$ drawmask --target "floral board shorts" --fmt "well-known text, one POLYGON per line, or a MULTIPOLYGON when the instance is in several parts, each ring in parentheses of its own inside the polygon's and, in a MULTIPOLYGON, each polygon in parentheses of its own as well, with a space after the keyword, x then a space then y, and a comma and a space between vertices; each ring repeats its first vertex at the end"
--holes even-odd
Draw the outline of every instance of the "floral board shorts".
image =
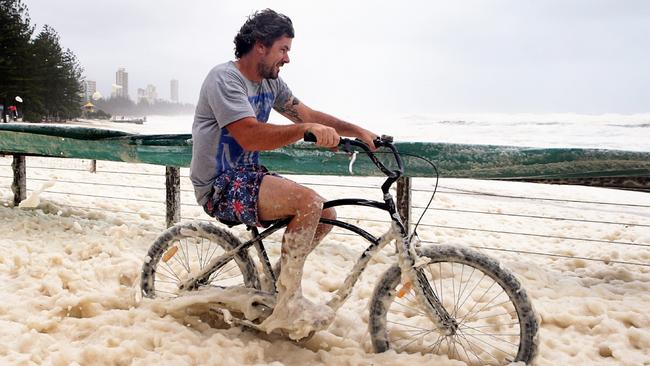
POLYGON ((225 171, 216 178, 211 196, 203 207, 205 212, 227 225, 236 225, 242 223, 251 226, 266 226, 259 222, 258 211, 258 205, 259 189, 263 178, 267 175, 279 176, 277 174, 269 172, 266 167, 259 165, 247 165, 245 166, 239 166, 225 171))

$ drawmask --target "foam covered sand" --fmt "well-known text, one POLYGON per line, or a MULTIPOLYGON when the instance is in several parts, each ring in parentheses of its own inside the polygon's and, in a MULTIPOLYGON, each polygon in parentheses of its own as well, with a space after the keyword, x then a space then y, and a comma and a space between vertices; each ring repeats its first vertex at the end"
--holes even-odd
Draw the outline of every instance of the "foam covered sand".
MULTIPOLYGON (((0 186, 0 251, 0 330, 0 364, 90 365, 143 364, 196 365, 463 365, 440 355, 372 354, 367 329, 367 306, 376 277, 395 260, 388 247, 365 273, 332 326, 303 344, 239 329, 213 329, 195 318, 164 315, 163 304, 139 298, 139 273, 147 248, 162 229, 163 206, 152 206, 134 199, 162 198, 161 193, 144 189, 112 188, 104 194, 132 198, 131 202, 57 195, 52 191, 97 192, 101 187, 66 185, 64 181, 88 181, 96 178, 105 183, 125 184, 123 176, 30 170, 29 177, 44 180, 28 184, 35 191, 45 182, 56 181, 55 186, 45 187, 35 208, 10 208, 11 192, 5 179, 0 186), (138 213, 134 215, 111 212, 121 210, 138 213), (86 204, 94 209, 69 208, 86 204)), ((538 365, 650 365, 650 268, 585 260, 485 251, 497 257, 522 280, 542 318, 538 365)), ((647 246, 499 235, 495 233, 461 231, 452 227, 466 226, 619 242, 650 244, 650 227, 552 220, 532 221, 523 218, 436 211, 430 211, 424 221, 448 227, 423 227, 419 230, 424 240, 609 259, 615 261, 650 263, 650 251, 647 246)), ((581 218, 585 220, 648 224, 648 208, 533 201, 440 193, 434 207, 581 218)), ((306 263, 303 286, 306 297, 323 302, 340 283, 363 247, 354 236, 332 235, 321 244, 306 263)), ((517 195, 650 204, 648 194, 590 188, 460 180, 442 181, 446 187, 517 195)), ((360 196, 377 198, 377 192, 341 188, 315 187, 327 197, 360 196)), ((160 185, 160 177, 137 176, 130 178, 128 185, 160 185)), ((108 164, 101 168, 145 171, 161 167, 108 164)), ((339 216, 383 217, 371 212, 341 210, 339 216)), ((206 218, 198 208, 183 205, 185 217, 206 218)), ((375 234, 385 229, 386 224, 365 222, 375 234)), ((303 180, 340 182, 338 178, 296 177, 303 180)), ((427 195, 416 193, 416 205, 426 205, 427 195)), ((270 255, 278 257, 279 243, 271 244, 270 255)), ((357 178, 357 183, 366 184, 372 180, 357 178)), ((185 191, 182 202, 190 201, 185 191)))

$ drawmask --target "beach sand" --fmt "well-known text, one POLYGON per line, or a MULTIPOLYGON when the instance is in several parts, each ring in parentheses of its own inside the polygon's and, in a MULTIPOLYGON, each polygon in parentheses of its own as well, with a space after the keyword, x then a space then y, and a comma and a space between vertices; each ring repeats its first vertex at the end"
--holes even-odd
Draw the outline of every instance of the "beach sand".
MULTIPOLYGON (((0 158, 0 223, 0 282, 0 364, 17 365, 321 365, 463 365, 445 356, 372 352, 367 330, 368 304, 376 278, 395 260, 391 248, 386 248, 364 274, 330 328, 303 344, 239 329, 214 329, 193 319, 162 315, 155 301, 141 301, 139 294, 140 269, 149 245, 164 228, 164 167, 100 162, 96 175, 87 171, 87 161, 35 158, 28 157, 28 188, 33 191, 44 188, 35 207, 12 207, 10 157, 0 158), (78 193, 87 196, 69 195, 55 192, 78 193), (105 196, 120 197, 128 200, 109 199, 105 196)), ((541 317, 540 344, 536 365, 650 365, 650 228, 649 194, 587 187, 443 179, 434 203, 418 231, 424 241, 602 259, 597 261, 480 249, 496 257, 522 281, 541 317), (501 196, 472 195, 468 191, 564 200, 630 203, 626 206, 506 198, 501 196), (475 214, 452 210, 466 210, 521 215, 517 216, 475 214), (523 216, 554 216, 573 220, 537 219, 523 216), (532 233, 539 236, 507 235, 495 231, 532 233), (616 262, 637 262, 645 265, 629 265, 616 262), (566 238, 589 238, 590 242, 566 238)), ((365 247, 357 237, 332 233, 308 259, 302 285, 306 296, 315 301, 326 301, 365 247)), ((349 197, 379 198, 379 190, 317 185, 312 187, 328 198, 349 197)), ((195 203, 187 178, 182 179, 183 220, 209 219, 195 203)), ((376 178, 291 177, 302 182, 377 185, 376 178)), ((415 183, 414 206, 426 205, 432 180, 416 179, 415 183)), ((341 217, 385 219, 380 213, 346 209, 338 211, 341 217)), ((388 228, 386 222, 360 221, 376 234, 388 228)), ((279 256, 278 235, 272 236, 269 247, 271 257, 279 256)), ((233 228, 234 232, 244 235, 243 229, 233 228)))

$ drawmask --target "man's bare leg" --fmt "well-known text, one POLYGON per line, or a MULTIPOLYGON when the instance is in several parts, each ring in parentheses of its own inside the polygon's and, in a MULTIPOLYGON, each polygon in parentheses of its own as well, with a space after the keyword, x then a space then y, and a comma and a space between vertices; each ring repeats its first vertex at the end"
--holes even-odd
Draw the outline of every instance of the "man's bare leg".
MULTIPOLYGON (((313 251, 327 234, 331 231, 332 227, 331 225, 321 224, 319 223, 316 230, 312 243, 311 247, 313 251)), ((329 208, 322 211, 321 218, 336 219, 336 210, 333 208, 329 208)), ((281 260, 278 260, 273 267, 273 271, 277 276, 280 272, 281 260)))
MULTIPOLYGON (((325 305, 316 305, 304 298, 302 294, 301 283, 304 265, 307 256, 332 227, 318 224, 323 211, 323 205, 324 199, 311 190, 294 182, 274 176, 266 176, 261 183, 258 205, 259 218, 264 221, 293 216, 283 236, 280 264, 282 269, 276 283, 278 294, 274 311, 261 325, 269 332, 278 328, 290 330, 290 338, 298 339, 308 335, 310 331, 319 329, 330 322, 334 314, 332 310, 325 305)), ((327 210, 327 216, 333 216, 333 210, 327 210)))

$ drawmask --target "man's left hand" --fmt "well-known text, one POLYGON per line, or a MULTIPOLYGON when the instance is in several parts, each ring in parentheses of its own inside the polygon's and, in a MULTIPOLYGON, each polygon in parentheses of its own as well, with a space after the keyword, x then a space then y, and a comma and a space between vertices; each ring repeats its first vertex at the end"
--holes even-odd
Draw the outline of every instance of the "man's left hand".
POLYGON ((356 134, 356 137, 360 140, 364 142, 369 147, 371 151, 376 151, 377 149, 374 144, 374 140, 378 138, 379 136, 367 130, 360 128, 359 127, 360 130, 358 134, 356 134))

